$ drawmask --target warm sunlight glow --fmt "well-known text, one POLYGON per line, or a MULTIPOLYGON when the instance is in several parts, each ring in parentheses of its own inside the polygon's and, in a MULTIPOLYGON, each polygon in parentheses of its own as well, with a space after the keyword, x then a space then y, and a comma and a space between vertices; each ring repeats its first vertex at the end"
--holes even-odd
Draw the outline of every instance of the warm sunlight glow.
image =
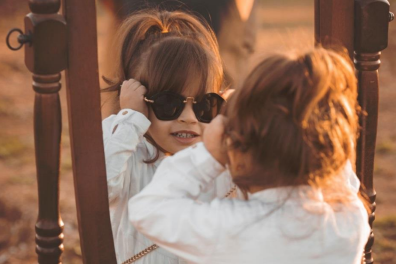
POLYGON ((253 7, 254 1, 255 0, 235 0, 240 16, 243 21, 246 21, 249 17, 253 7))

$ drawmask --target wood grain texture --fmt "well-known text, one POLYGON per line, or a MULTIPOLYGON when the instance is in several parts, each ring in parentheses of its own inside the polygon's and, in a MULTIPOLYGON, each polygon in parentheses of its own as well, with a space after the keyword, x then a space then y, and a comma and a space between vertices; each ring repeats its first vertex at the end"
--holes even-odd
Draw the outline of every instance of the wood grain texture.
POLYGON ((35 226, 36 232, 36 252, 38 255, 38 262, 54 264, 61 263, 61 257, 63 250, 63 223, 60 216, 59 209, 59 176, 61 129, 61 109, 58 91, 60 90, 60 74, 52 75, 33 75, 33 87, 36 92, 34 110, 34 124, 35 146, 38 189, 39 210, 38 219, 35 226))
POLYGON ((354 0, 315 0, 315 41, 325 47, 345 47, 348 51, 352 59, 353 56, 354 44, 354 0))
POLYGON ((70 133, 77 212, 81 247, 84 263, 107 264, 116 263, 112 232, 110 222, 106 175, 101 120, 97 50, 96 15, 95 0, 65 0, 63 4, 63 10, 68 26, 68 68, 66 72, 67 94, 70 133))

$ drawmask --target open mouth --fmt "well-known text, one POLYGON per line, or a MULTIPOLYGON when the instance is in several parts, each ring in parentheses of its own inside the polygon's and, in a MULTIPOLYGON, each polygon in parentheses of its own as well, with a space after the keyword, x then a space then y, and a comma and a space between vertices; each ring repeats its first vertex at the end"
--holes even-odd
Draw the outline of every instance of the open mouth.
POLYGON ((194 138, 200 136, 194 132, 189 131, 187 132, 181 131, 179 132, 171 133, 171 135, 177 138, 186 139, 194 138))

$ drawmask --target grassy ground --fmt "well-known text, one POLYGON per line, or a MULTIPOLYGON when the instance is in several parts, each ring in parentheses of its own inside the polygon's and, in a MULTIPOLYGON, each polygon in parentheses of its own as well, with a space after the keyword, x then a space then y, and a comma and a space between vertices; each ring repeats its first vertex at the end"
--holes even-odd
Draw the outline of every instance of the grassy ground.
MULTIPOLYGON (((33 103, 34 93, 31 87, 31 76, 24 65, 22 51, 12 52, 7 49, 3 40, 0 44, 0 120, 1 126, 0 133, 0 264, 11 263, 36 263, 36 256, 34 252, 34 224, 37 217, 37 188, 35 176, 34 145, 32 131, 33 103)), ((377 192, 377 217, 374 228, 376 237, 374 248, 376 263, 381 264, 396 263, 396 162, 396 124, 393 117, 396 112, 396 91, 393 87, 394 79, 393 74, 396 70, 396 27, 391 24, 390 31, 389 48, 383 53, 380 74, 380 109, 375 167, 375 185, 377 192)), ((253 62, 269 52, 313 44, 313 8, 311 0, 262 0, 258 13, 257 54, 253 57, 253 62)), ((67 119, 65 88, 61 90, 61 98, 64 122, 62 140, 61 186, 60 201, 62 218, 65 223, 65 244, 64 263, 81 263, 75 208, 67 119)), ((28 11, 26 1, 2 0, 0 4, 0 39, 4 40, 9 29, 15 27, 23 28, 23 17, 28 11)), ((98 9, 98 24, 99 52, 103 52, 108 18, 103 10, 98 9)), ((102 58, 100 62, 103 67, 102 58)))

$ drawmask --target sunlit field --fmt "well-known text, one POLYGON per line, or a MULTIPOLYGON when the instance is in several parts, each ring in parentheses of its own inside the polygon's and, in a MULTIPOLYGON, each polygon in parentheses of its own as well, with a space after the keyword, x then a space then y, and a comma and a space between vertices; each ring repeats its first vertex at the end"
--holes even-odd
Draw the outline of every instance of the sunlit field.
MULTIPOLYGON (((0 264, 36 263, 34 236, 34 226, 37 216, 37 189, 35 169, 33 126, 33 114, 34 92, 31 85, 31 73, 25 68, 23 49, 14 53, 5 46, 5 36, 10 29, 16 27, 23 29, 23 16, 29 12, 27 1, 0 0, 0 121, 2 125, 0 131, 0 264)), ((396 123, 394 117, 396 113, 396 93, 394 76, 396 72, 396 22, 390 23, 389 46, 382 54, 382 64, 380 70, 380 107, 375 167, 375 186, 377 193, 377 202, 376 219, 374 227, 375 239, 374 252, 375 263, 382 264, 396 263, 396 123)), ((251 60, 251 66, 268 53, 314 45, 314 13, 312 0, 261 0, 255 11, 257 16, 257 36, 256 51, 251 60)), ((65 223, 63 263, 81 263, 81 252, 79 244, 73 185, 65 90, 63 86, 61 94, 63 120, 60 207, 62 219, 65 223)), ((111 20, 107 12, 102 6, 98 6, 98 35, 100 71, 104 69, 104 53, 108 26, 111 20)), ((396 0, 391 0, 391 9, 396 13, 396 0)))

